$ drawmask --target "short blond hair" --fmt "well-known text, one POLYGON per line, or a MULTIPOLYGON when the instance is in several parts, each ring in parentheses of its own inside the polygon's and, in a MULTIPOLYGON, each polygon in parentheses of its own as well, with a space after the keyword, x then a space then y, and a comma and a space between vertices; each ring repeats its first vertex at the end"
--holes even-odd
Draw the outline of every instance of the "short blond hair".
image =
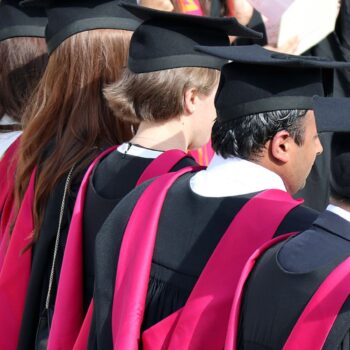
POLYGON ((194 67, 188 67, 184 68, 177 68, 147 73, 136 74, 127 69, 123 73, 121 79, 117 82, 108 86, 104 90, 104 95, 108 102, 109 106, 117 117, 125 121, 135 123, 139 123, 143 121, 165 121, 179 116, 184 113, 184 95, 185 91, 191 88, 195 88, 199 94, 207 96, 213 91, 219 79, 220 72, 214 69, 194 67))

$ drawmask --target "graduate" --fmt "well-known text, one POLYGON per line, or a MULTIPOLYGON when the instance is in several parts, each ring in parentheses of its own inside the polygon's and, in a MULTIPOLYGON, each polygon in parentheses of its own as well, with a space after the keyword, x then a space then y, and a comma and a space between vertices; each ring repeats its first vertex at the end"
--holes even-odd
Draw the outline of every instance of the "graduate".
POLYGON ((45 69, 47 61, 47 50, 44 38, 44 32, 47 21, 46 15, 44 9, 38 9, 21 7, 18 0, 3 0, 0 4, 0 60, 1 64, 0 71, 0 158, 7 149, 18 137, 22 128, 22 115, 24 107, 28 103, 28 99, 38 83, 45 69))
POLYGON ((103 85, 117 81, 126 62, 131 33, 139 23, 138 19, 119 7, 117 1, 51 1, 47 9, 48 22, 46 35, 49 57, 47 68, 31 102, 25 111, 24 117, 30 120, 21 138, 20 154, 16 174, 15 195, 19 209, 1 273, 0 304, 0 325, 3 331, 0 337, 0 347, 8 349, 17 348, 22 349, 46 347, 55 301, 57 285, 70 219, 81 180, 88 165, 106 147, 128 140, 132 135, 131 125, 119 121, 110 110, 102 94, 103 85), (22 215, 23 204, 30 205, 26 215, 22 215), (13 312, 11 323, 7 320, 9 312, 13 312), (29 222, 24 228, 20 219, 29 222))
POLYGON ((326 131, 337 131, 333 137, 332 142, 330 187, 331 191, 330 204, 313 223, 311 227, 301 233, 274 245, 261 254, 245 285, 240 312, 240 322, 238 330, 238 343, 229 343, 227 349, 257 350, 262 349, 307 349, 318 350, 325 349, 340 350, 350 349, 350 316, 349 289, 350 223, 350 120, 349 115, 350 99, 344 98, 316 99, 315 113, 326 118, 330 121, 326 131))
POLYGON ((186 156, 187 150, 197 148, 207 143, 210 138, 211 128, 216 116, 214 99, 219 79, 220 70, 225 60, 212 57, 194 50, 194 45, 209 45, 214 44, 229 45, 228 35, 259 37, 258 33, 242 26, 233 18, 217 18, 199 17, 158 11, 139 6, 125 5, 124 7, 143 21, 133 35, 130 46, 128 62, 128 68, 124 71, 120 80, 105 89, 104 93, 109 105, 117 117, 124 121, 139 125, 135 135, 128 143, 124 143, 102 160, 95 169, 89 183, 84 214, 84 239, 85 277, 86 293, 84 297, 89 304, 93 290, 93 265, 91 261, 94 249, 95 236, 106 218, 123 197, 135 187, 140 177, 151 163, 164 162, 168 151, 179 150, 179 157, 170 170, 176 170, 196 164, 192 158, 186 156))
POLYGON ((304 230, 316 219, 318 213, 301 205, 289 196, 302 188, 316 156, 323 151, 317 135, 312 99, 314 95, 324 95, 330 91, 323 74, 337 67, 348 67, 347 63, 328 62, 318 59, 276 54, 257 46, 243 47, 197 48, 203 52, 234 61, 223 67, 215 102, 217 116, 212 133, 212 143, 216 153, 207 170, 194 173, 184 171, 172 176, 164 176, 147 185, 142 185, 129 194, 112 212, 97 235, 95 263, 96 273, 94 299, 95 305, 89 348, 117 348, 132 344, 131 348, 137 348, 144 330, 142 342, 144 347, 193 348, 223 349, 233 289, 226 287, 228 282, 234 287, 247 258, 261 244, 279 234, 304 230), (216 299, 200 297, 208 285, 219 288, 214 294, 226 295, 218 310, 209 306, 207 302, 216 299), (213 268, 202 278, 207 262, 226 257, 221 263, 223 268, 213 268), (208 275, 219 279, 207 284, 198 281, 205 280, 208 275), (189 304, 194 306, 196 311, 182 312, 189 304), (233 220, 243 215, 246 219, 233 220), (221 249, 214 255, 217 245, 221 249), (198 308, 200 303, 204 316, 198 308), (193 327, 188 326, 189 319, 193 327))

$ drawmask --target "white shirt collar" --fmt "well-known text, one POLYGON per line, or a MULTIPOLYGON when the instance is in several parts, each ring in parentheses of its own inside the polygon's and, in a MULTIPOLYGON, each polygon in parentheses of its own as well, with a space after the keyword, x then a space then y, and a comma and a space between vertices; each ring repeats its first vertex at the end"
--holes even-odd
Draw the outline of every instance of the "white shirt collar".
POLYGON ((332 204, 329 204, 326 209, 327 210, 334 213, 341 217, 347 221, 350 222, 350 212, 332 204))
POLYGON ((257 192, 269 189, 278 189, 286 191, 283 181, 277 174, 255 163, 241 159, 236 157, 225 159, 218 155, 214 155, 207 169, 199 172, 192 177, 190 181, 191 189, 197 194, 206 197, 225 197, 257 192))
POLYGON ((117 151, 121 153, 130 155, 143 158, 154 159, 156 158, 163 153, 162 151, 158 151, 145 148, 135 145, 133 145, 129 143, 124 143, 117 148, 117 151))
POLYGON ((12 132, 8 132, 0 133, 0 160, 2 157, 6 151, 15 140, 21 135, 22 131, 16 131, 12 132))
POLYGON ((4 115, 0 118, 0 125, 8 125, 19 124, 16 120, 6 114, 4 115))

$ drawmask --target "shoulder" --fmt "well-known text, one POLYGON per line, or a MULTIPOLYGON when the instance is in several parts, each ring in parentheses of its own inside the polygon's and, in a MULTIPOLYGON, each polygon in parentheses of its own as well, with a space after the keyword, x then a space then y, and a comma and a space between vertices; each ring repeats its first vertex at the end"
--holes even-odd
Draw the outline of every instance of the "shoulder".
POLYGON ((315 210, 303 205, 299 205, 291 210, 287 215, 281 224, 278 228, 276 235, 293 232, 298 232, 303 231, 309 228, 319 215, 319 212, 315 210))
POLYGON ((125 227, 128 222, 132 212, 138 201, 145 190, 154 180, 153 179, 138 186, 126 195, 116 206, 112 211, 101 228, 101 231, 108 231, 112 229, 117 226, 121 228, 125 228, 125 227))
POLYGON ((324 211, 319 217, 308 229, 289 240, 285 243, 279 253, 278 259, 281 265, 288 271, 299 272, 311 271, 327 265, 333 265, 350 255, 350 240, 348 235, 350 224, 346 222, 343 224, 341 219, 324 211))

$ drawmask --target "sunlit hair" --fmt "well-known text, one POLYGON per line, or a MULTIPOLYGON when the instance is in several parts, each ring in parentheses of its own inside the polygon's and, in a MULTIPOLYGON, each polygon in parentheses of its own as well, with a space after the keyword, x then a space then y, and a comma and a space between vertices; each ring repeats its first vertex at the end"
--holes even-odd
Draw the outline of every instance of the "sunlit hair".
POLYGON ((191 67, 192 68, 185 67, 146 73, 136 74, 126 69, 118 82, 111 85, 104 89, 104 93, 110 107, 114 113, 124 120, 137 123, 144 121, 165 121, 180 116, 184 111, 184 94, 187 89, 193 88, 197 90, 198 94, 209 96, 215 87, 219 79, 220 72, 214 69, 191 67))

